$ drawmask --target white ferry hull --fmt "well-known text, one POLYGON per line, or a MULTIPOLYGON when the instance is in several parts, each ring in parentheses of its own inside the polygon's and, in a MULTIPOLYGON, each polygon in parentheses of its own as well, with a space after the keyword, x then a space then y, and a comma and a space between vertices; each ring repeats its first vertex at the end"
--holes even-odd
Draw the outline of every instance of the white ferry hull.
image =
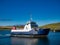
POLYGON ((10 35, 15 36, 24 37, 30 37, 31 36, 32 37, 37 36, 41 37, 39 36, 44 36, 48 35, 50 29, 41 29, 38 31, 34 31, 32 30, 28 32, 19 32, 17 29, 14 33, 14 31, 10 33, 12 34, 10 35))

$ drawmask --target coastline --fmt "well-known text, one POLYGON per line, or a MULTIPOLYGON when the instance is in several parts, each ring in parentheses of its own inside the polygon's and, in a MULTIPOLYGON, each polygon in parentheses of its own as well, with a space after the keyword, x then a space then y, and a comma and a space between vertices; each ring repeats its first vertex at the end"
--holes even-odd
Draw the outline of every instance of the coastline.
MULTIPOLYGON (((50 28, 50 31, 55 32, 60 32, 60 23, 51 23, 53 24, 42 25, 44 26, 39 26, 40 30, 42 28, 48 29, 46 28, 50 28)), ((0 30, 11 30, 13 26, 0 26, 0 30)), ((14 25, 17 27, 15 28, 22 29, 24 28, 24 25, 14 25)))

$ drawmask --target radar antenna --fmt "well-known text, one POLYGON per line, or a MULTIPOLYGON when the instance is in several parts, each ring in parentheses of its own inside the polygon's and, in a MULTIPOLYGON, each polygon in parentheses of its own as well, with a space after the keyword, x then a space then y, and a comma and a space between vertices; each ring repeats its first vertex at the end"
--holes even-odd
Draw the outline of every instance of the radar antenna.
POLYGON ((30 14, 30 21, 32 21, 32 14, 30 14))

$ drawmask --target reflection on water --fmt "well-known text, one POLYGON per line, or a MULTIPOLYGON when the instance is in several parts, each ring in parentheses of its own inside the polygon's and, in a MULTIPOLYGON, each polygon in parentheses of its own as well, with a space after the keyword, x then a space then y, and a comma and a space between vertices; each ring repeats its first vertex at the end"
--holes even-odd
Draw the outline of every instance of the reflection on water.
POLYGON ((8 30, 9 31, 6 30, 2 31, 4 30, 0 31, 0 45, 60 45, 60 32, 50 32, 48 36, 43 38, 24 38, 14 37, 10 37, 10 31, 8 30))
POLYGON ((42 44, 47 45, 49 45, 49 42, 47 37, 43 38, 20 38, 14 37, 16 38, 12 37, 11 40, 12 45, 44 45, 42 44))
POLYGON ((12 37, 8 37, 4 38, 0 38, 0 45, 49 45, 49 41, 48 38, 24 38, 12 37))
POLYGON ((49 41, 48 37, 43 37, 45 38, 39 38, 37 45, 49 45, 49 41))

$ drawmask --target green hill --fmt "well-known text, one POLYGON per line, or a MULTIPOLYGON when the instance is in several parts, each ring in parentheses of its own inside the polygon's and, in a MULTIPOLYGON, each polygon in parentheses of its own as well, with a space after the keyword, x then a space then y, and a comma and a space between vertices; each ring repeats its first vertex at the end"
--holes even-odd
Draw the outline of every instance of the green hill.
MULTIPOLYGON (((40 26, 40 28, 50 28, 52 30, 60 30, 60 21, 59 23, 55 23, 44 25, 45 26, 40 26)), ((0 30, 4 30, 6 29, 9 30, 7 29, 11 30, 12 28, 12 26, 0 26, 0 30)), ((15 27, 19 28, 23 28, 25 26, 20 26, 22 25, 18 26, 15 27)))
POLYGON ((39 27, 41 28, 50 28, 52 30, 60 30, 60 21, 59 23, 55 23, 49 24, 42 26, 39 27))

